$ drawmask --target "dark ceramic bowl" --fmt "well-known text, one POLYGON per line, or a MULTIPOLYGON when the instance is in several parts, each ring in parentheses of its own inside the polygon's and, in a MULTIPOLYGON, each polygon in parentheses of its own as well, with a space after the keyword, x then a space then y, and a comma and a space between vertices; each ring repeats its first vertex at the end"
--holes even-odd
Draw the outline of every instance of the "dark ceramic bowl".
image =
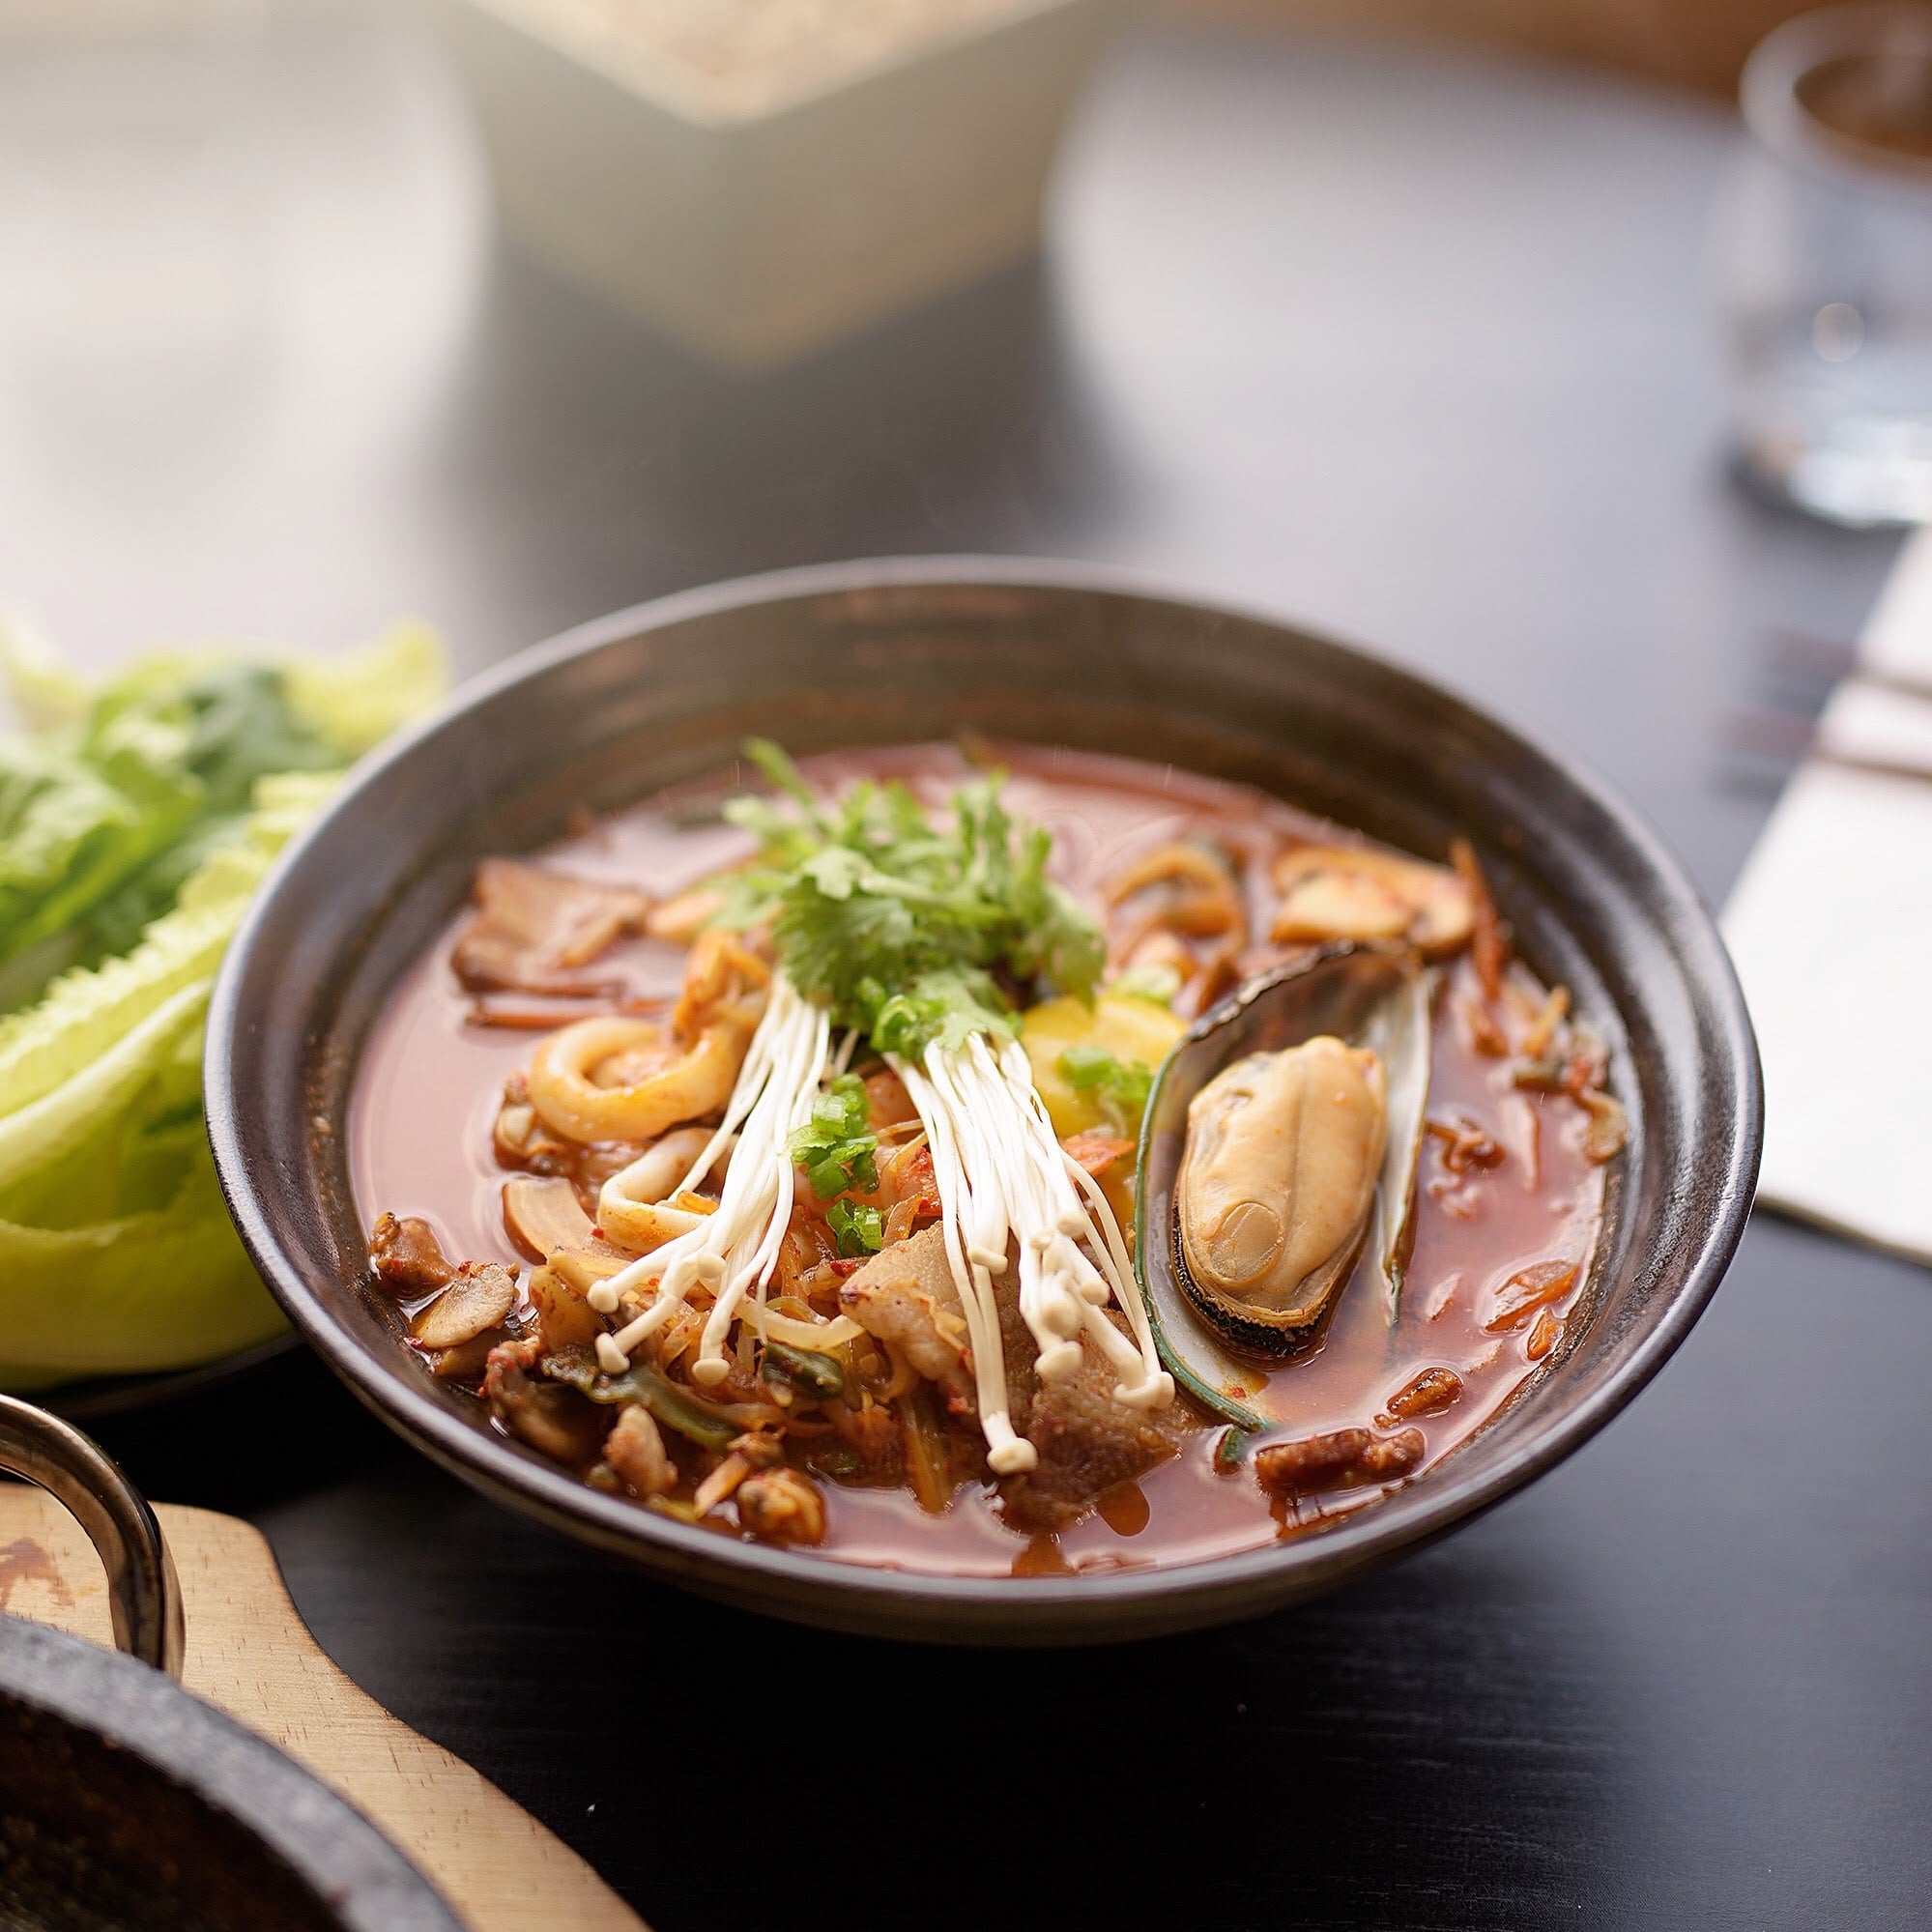
POLYGON ((692 1588, 773 1614, 864 1632, 975 1642, 1089 1642, 1223 1622, 1305 1599, 1445 1534, 1553 1466, 1624 1408, 1676 1348, 1716 1286, 1746 1220, 1758 1159, 1762 1104, 1752 1034, 1729 963, 1699 895, 1642 822, 1593 780, 1459 700, 1369 656, 1268 620, 1146 593, 1099 571, 1031 562, 946 559, 823 566, 678 595, 587 626, 504 665, 367 767, 280 863, 230 952, 211 1010, 206 1083, 215 1156, 241 1233, 296 1325, 362 1399, 428 1455, 491 1495, 692 1588), (1295 1543, 1187 1567, 1058 1579, 958 1579, 899 1573, 717 1538, 596 1492, 482 1425, 473 1402, 429 1378, 398 1343, 391 1314, 365 1294, 364 1230, 352 1197, 342 1130, 359 1053, 390 988, 463 902, 476 859, 554 841, 574 810, 607 811, 725 762, 747 733, 770 734, 794 750, 947 736, 963 729, 1134 755, 1255 785, 1404 848, 1440 855, 1457 831, 1473 838, 1530 963, 1564 983, 1612 1048, 1612 1081, 1633 1122, 1629 1148, 1614 1169, 1582 1334, 1476 1439, 1406 1488, 1295 1543))

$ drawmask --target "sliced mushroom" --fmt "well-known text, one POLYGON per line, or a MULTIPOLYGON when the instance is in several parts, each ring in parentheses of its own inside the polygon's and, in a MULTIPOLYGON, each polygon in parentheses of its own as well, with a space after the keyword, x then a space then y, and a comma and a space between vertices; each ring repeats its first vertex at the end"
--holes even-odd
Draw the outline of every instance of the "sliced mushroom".
POLYGON ((1339 940, 1405 940, 1430 958, 1456 952, 1470 939, 1477 908, 1468 883, 1454 871, 1375 848, 1310 846, 1289 850, 1275 863, 1274 882, 1283 895, 1272 923, 1271 937, 1281 943, 1339 940))
POLYGON ((432 1373, 439 1379, 460 1382, 474 1382, 485 1372, 489 1354, 497 1344, 508 1339, 505 1328, 497 1327, 485 1330, 469 1341, 435 1354, 431 1359, 432 1373))
POLYGON ((591 1287, 618 1273, 626 1263, 627 1256, 611 1252, 609 1244, 591 1241, 581 1246, 554 1251, 549 1258, 549 1268, 578 1291, 587 1293, 591 1287))
POLYGON ((431 1226, 422 1219, 385 1213, 378 1218, 371 1235, 371 1260, 377 1276, 397 1297, 407 1299, 444 1287, 456 1271, 442 1252, 431 1226))
POLYGON ((530 1279, 528 1293, 546 1353, 557 1353, 573 1346, 592 1347, 610 1324, 591 1307, 588 1299, 588 1283, 573 1278, 562 1265, 567 1251, 558 1251, 551 1265, 537 1269, 530 1279))
POLYGON ((503 1189, 504 1225, 511 1239, 533 1259, 544 1261, 555 1250, 578 1246, 592 1239, 592 1223, 583 1209, 571 1181, 562 1177, 519 1174, 505 1182, 503 1189))
POLYGON ((582 970, 623 934, 643 928, 649 903, 636 891, 574 879, 516 861, 493 858, 479 864, 474 882, 478 913, 460 937, 452 953, 452 965, 462 982, 473 991, 510 990, 541 995, 587 996, 613 990, 619 982, 582 970))
POLYGON ((440 1351, 453 1348, 502 1325, 516 1303, 515 1280, 509 1270, 496 1262, 468 1262, 459 1269, 446 1287, 415 1316, 410 1327, 413 1340, 427 1350, 440 1351))

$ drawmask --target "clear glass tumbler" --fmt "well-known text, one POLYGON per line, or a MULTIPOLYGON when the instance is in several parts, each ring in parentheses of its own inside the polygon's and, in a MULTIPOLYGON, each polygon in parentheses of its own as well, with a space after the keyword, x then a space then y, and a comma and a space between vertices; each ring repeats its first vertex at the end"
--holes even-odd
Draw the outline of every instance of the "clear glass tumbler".
POLYGON ((1733 186, 1719 238, 1724 300, 1733 359, 1742 458, 1756 480, 1822 517, 1859 526, 1932 521, 1932 5, 1859 4, 1800 16, 1773 32, 1753 52, 1743 78, 1741 105, 1753 141, 1733 186))

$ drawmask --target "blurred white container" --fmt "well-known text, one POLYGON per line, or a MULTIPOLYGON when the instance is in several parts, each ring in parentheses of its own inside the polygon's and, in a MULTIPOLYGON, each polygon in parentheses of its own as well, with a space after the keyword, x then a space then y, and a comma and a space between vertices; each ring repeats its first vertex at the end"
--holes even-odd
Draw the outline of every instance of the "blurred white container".
POLYGON ((432 0, 478 108, 507 230, 533 254, 723 364, 750 369, 782 362, 1023 257, 1036 244, 1043 193, 1070 104, 1131 0, 432 0))

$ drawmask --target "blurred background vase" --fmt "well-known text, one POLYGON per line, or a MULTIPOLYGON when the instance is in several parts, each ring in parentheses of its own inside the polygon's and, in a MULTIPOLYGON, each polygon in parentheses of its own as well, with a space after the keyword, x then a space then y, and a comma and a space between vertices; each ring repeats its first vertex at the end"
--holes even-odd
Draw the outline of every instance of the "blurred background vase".
POLYGON ((1726 204, 1720 233, 1720 269, 1735 375, 1741 461, 1751 479, 1818 515, 1854 526, 1932 521, 1932 6, 1879 4, 1839 7, 1794 19, 1766 38, 1745 69, 1741 100, 1752 141, 1726 204))

